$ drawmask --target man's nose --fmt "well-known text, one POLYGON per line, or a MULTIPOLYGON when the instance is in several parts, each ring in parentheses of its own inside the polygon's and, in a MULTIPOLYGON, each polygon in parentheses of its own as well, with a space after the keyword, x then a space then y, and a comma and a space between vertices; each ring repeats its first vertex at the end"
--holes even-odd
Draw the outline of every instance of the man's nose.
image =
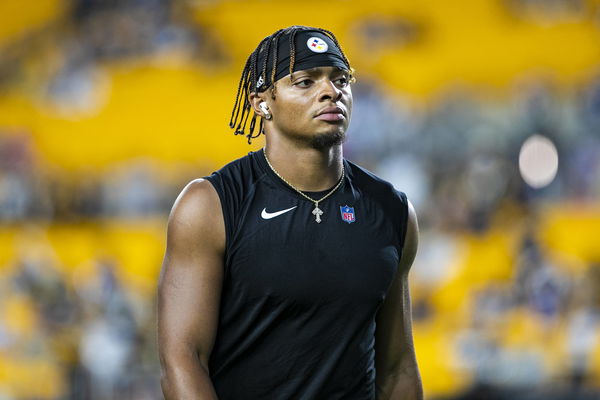
POLYGON ((332 100, 336 102, 341 99, 342 94, 342 90, 335 85, 334 82, 329 79, 324 79, 321 85, 321 92, 319 100, 321 101, 328 100, 332 100))

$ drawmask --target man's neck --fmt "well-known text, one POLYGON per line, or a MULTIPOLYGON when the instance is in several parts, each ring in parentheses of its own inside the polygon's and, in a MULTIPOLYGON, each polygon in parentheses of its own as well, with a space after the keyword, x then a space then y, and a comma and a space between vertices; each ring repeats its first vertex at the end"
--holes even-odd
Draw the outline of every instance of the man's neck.
POLYGON ((266 155, 273 168, 288 182, 298 190, 315 192, 326 190, 334 186, 339 180, 342 172, 343 158, 342 145, 336 145, 322 149, 317 149, 309 147, 298 147, 291 143, 287 143, 282 141, 267 141, 265 148, 266 155))

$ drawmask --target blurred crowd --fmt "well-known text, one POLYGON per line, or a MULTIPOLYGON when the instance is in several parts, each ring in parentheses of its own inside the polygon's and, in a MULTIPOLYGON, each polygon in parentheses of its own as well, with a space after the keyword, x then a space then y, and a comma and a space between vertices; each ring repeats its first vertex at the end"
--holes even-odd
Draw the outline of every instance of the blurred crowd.
POLYGON ((107 218, 140 218, 167 214, 177 193, 181 190, 183 182, 210 172, 203 166, 179 166, 172 168, 163 168, 151 160, 136 160, 113 166, 107 171, 92 171, 76 172, 54 169, 42 163, 36 158, 32 143, 27 133, 16 135, 12 132, 4 138, 0 129, 0 222, 11 223, 33 219, 51 221, 75 221, 84 219, 107 218))
MULTIPOLYGON (((452 398, 473 399, 598 398, 600 375, 600 329, 600 267, 590 262, 575 273, 550 254, 539 236, 540 209, 549 204, 595 204, 600 193, 600 70, 598 79, 567 92, 556 89, 550 80, 533 78, 516 84, 507 95, 494 98, 466 86, 450 88, 431 104, 418 106, 373 78, 359 76, 354 90, 354 109, 344 155, 384 177, 406 192, 418 211, 422 232, 422 249, 413 271, 415 332, 419 356, 419 335, 439 328, 453 368, 469 382, 452 398), (533 189, 523 182, 517 162, 522 142, 535 133, 551 139, 559 152, 558 176, 545 188, 533 189), (510 255, 496 270, 481 257, 478 272, 467 271, 462 279, 452 265, 467 242, 474 248, 498 231, 506 233, 510 255), (457 282, 449 298, 436 294, 451 282, 457 282), (468 299, 453 307, 446 300, 454 296, 468 299)), ((160 399, 153 296, 128 291, 119 279, 119 260, 103 255, 90 260, 85 274, 64 273, 75 266, 62 266, 49 241, 44 240, 44 226, 71 222, 165 218, 176 196, 186 182, 212 172, 206 165, 167 166, 152 160, 133 160, 106 170, 68 172, 46 165, 29 133, 0 129, 0 228, 15 228, 38 244, 0 265, 0 399, 160 399), (34 376, 43 376, 42 382, 30 383, 34 376)), ((45 88, 54 101, 75 107, 85 103, 87 83, 96 63, 112 59, 149 57, 158 52, 179 49, 192 57, 219 63, 226 59, 215 39, 196 25, 187 25, 177 18, 177 2, 153 0, 102 1, 78 0, 73 8, 73 33, 60 42, 60 59, 48 63, 45 88)), ((12 49, 0 63, 0 86, 13 84, 15 67, 6 60, 19 60, 19 50, 12 49)), ((502 247, 503 235, 491 245, 502 247)))
POLYGON ((146 299, 137 299, 137 313, 135 296, 123 290, 114 273, 115 264, 109 259, 92 260, 91 273, 69 281, 59 270, 51 249, 36 248, 16 261, 16 265, 6 266, 0 278, 0 301, 2 312, 0 323, 0 399, 160 399, 154 333, 154 312, 146 299))

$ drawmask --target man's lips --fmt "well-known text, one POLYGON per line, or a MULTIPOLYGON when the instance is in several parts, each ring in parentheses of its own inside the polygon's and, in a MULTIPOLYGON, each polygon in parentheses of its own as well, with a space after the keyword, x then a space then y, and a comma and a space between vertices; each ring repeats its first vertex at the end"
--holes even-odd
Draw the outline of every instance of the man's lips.
POLYGON ((327 107, 319 111, 315 117, 317 119, 327 121, 340 121, 345 119, 344 112, 342 108, 335 106, 330 106, 332 107, 327 107))

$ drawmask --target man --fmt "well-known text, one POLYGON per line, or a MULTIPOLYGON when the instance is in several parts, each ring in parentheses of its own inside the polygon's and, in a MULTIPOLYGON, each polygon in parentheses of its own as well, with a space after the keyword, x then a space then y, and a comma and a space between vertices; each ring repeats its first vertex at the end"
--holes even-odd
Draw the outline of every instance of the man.
POLYGON ((352 111, 352 68, 332 33, 319 29, 296 26, 275 32, 263 40, 248 59, 241 78, 230 126, 250 140, 262 132, 267 136, 265 148, 233 162, 208 177, 191 182, 177 198, 169 220, 166 252, 159 288, 158 330, 163 392, 167 399, 218 399, 223 400, 284 399, 422 399, 422 389, 413 347, 407 275, 417 250, 418 229, 415 213, 405 195, 380 179, 343 158, 342 144, 352 111), (249 132, 244 131, 250 118, 249 132))

